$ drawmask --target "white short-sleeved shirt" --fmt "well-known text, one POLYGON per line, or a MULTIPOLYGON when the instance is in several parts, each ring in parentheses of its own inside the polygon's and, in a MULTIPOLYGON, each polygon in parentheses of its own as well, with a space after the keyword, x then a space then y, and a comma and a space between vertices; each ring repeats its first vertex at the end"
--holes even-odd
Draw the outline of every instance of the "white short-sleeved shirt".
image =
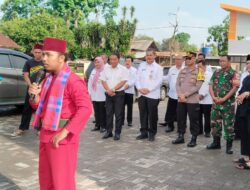
MULTIPOLYGON (((119 83, 123 81, 127 81, 128 80, 128 76, 129 74, 127 68, 123 66, 119 64, 114 68, 112 66, 108 66, 104 68, 103 72, 101 74, 100 80, 101 78, 101 80, 106 82, 110 89, 112 89, 119 83)), ((124 90, 124 87, 120 88, 122 89, 116 90, 119 91, 124 90)))

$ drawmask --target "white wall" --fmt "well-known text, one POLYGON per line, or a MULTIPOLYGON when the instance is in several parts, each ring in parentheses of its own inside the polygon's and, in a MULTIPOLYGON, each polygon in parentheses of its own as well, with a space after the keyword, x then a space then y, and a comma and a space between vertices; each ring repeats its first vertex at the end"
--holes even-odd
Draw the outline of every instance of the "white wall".
POLYGON ((237 12, 237 17, 236 32, 236 36, 240 36, 249 37, 250 35, 250 14, 238 13, 237 12))
POLYGON ((246 55, 250 54, 250 40, 243 40, 241 41, 231 41, 227 42, 229 43, 228 46, 229 44, 228 53, 230 55, 246 55))

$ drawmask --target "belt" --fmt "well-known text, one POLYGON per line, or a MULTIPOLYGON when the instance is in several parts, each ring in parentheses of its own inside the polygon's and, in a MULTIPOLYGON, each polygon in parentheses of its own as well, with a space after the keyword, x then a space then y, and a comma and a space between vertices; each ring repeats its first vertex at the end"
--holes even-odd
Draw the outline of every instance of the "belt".
POLYGON ((67 125, 69 120, 67 119, 60 119, 59 123, 58 128, 63 128, 67 125))
MULTIPOLYGON (((58 128, 64 128, 67 124, 69 120, 70 119, 60 119, 59 121, 58 128)), ((41 125, 43 121, 41 119, 41 125)))

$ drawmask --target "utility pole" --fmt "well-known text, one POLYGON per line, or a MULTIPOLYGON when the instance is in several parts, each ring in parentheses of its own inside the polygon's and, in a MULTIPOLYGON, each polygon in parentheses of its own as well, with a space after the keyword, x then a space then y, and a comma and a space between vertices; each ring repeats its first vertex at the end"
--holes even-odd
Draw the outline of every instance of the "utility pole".
POLYGON ((175 50, 175 38, 176 34, 178 31, 179 24, 178 19, 178 13, 180 8, 178 6, 177 12, 175 13, 169 13, 170 16, 175 16, 175 22, 174 24, 170 22, 170 24, 173 28, 173 34, 171 38, 170 39, 169 47, 170 51, 170 65, 174 64, 173 63, 173 53, 175 50))

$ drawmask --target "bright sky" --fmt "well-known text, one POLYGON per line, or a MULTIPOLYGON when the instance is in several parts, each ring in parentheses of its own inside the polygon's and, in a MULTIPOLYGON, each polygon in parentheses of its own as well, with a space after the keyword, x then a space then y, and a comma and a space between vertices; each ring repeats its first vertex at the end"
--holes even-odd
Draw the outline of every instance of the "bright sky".
MULTIPOLYGON (((121 16, 121 7, 125 6, 129 7, 133 5, 136 8, 135 17, 139 20, 136 34, 145 34, 154 37, 155 41, 160 41, 165 38, 169 38, 173 32, 173 28, 169 27, 171 21, 173 24, 176 18, 168 13, 176 13, 178 8, 179 8, 178 18, 180 26, 189 26, 187 27, 179 27, 179 32, 185 32, 190 33, 191 37, 191 42, 196 44, 200 46, 204 42, 205 42, 208 35, 207 29, 208 27, 216 24, 220 24, 224 18, 228 15, 228 12, 220 8, 220 3, 225 3, 250 8, 250 1, 248 0, 184 0, 120 0, 120 7, 118 11, 118 18, 122 17, 121 16), (154 28, 160 28, 161 29, 151 29, 154 28), (196 27, 202 27, 200 28, 194 28, 196 27)), ((4 0, 0 0, 0 4, 2 4, 4 0)))
MULTIPOLYGON (((191 42, 196 44, 199 46, 204 42, 205 42, 208 35, 207 28, 213 25, 220 24, 223 20, 228 14, 228 12, 220 8, 220 3, 223 3, 250 8, 250 1, 248 0, 185 0, 124 0, 120 0, 120 6, 127 6, 129 7, 133 5, 136 9, 135 15, 138 20, 138 27, 137 34, 145 34, 154 37, 155 40, 160 41, 165 38, 169 38, 173 32, 173 28, 150 29, 148 28, 164 27, 168 27, 171 21, 173 24, 175 21, 175 17, 168 14, 171 13, 176 13, 179 6, 179 11, 178 18, 180 26, 203 27, 205 28, 189 28, 179 27, 179 32, 185 32, 190 33, 191 37, 191 42)), ((121 13, 119 10, 119 16, 121 13)))

